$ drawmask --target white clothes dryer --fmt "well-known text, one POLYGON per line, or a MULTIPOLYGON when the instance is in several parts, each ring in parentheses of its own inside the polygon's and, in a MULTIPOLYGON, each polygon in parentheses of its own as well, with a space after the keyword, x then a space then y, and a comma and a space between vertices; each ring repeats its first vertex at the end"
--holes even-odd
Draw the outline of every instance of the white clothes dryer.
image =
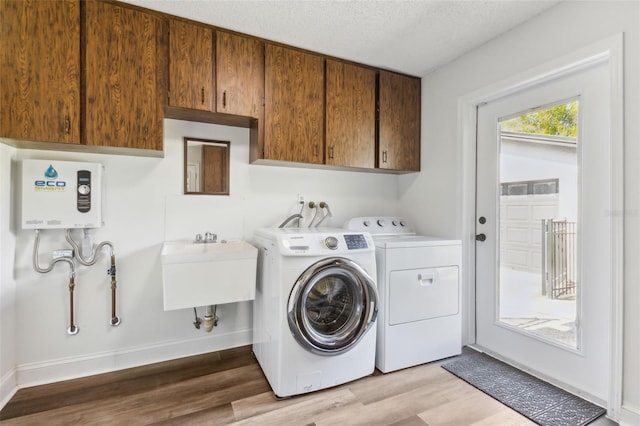
POLYGON ((358 217, 347 222, 344 228, 359 232, 370 232, 376 247, 377 276, 380 301, 377 330, 376 367, 384 373, 460 354, 462 345, 461 303, 460 286, 461 241, 417 235, 405 220, 395 217, 358 217))
POLYGON ((253 328, 253 351, 276 396, 283 397, 310 392, 344 383, 372 374, 375 367, 375 328, 378 306, 376 283, 375 249, 371 236, 365 232, 353 232, 337 229, 268 228, 255 230, 254 243, 259 248, 257 285, 254 303, 253 328))

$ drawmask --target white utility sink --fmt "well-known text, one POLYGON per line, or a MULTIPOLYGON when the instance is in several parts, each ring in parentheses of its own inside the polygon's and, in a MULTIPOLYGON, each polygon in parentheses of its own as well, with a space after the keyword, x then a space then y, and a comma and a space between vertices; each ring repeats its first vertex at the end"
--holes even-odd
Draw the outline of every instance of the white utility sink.
POLYGON ((163 244, 161 256, 163 283, 164 309, 169 310, 236 302, 255 299, 255 293, 257 256, 257 248, 244 241, 239 240, 216 243, 197 243, 190 241, 168 241, 163 244))

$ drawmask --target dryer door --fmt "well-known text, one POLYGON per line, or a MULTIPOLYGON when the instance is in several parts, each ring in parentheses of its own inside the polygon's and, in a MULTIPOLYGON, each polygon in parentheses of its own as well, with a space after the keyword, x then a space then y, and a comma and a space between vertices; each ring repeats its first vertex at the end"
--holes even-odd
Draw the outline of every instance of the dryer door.
POLYGON ((364 269, 349 259, 334 257, 321 260, 310 266, 297 280, 290 295, 288 303, 288 321, 290 329, 297 341, 306 349, 314 353, 324 355, 336 355, 346 352, 356 345, 369 329, 374 328, 378 307, 378 299, 375 282, 364 269))

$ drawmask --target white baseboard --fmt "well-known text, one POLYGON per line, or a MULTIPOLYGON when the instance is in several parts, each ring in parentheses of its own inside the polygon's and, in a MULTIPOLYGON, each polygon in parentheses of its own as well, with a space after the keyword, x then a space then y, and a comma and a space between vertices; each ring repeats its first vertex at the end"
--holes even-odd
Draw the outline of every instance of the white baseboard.
POLYGON ((146 346, 136 347, 118 351, 97 353, 76 357, 63 358, 42 362, 18 365, 15 370, 14 382, 17 389, 21 388, 51 383, 115 371, 138 366, 237 347, 252 344, 252 329, 246 329, 224 334, 220 334, 176 341, 176 340, 146 346))
POLYGON ((15 368, 7 372, 0 380, 0 410, 4 407, 15 394, 18 388, 16 378, 16 372, 15 368))
POLYGON ((640 425, 640 407, 632 406, 627 403, 623 403, 621 413, 620 426, 635 426, 640 425))

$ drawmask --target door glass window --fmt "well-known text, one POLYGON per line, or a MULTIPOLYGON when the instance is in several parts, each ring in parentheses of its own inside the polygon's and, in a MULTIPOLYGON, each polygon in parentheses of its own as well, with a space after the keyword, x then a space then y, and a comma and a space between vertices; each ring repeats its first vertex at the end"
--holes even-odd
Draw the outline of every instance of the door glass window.
POLYGON ((294 285, 288 303, 288 323, 294 338, 307 350, 325 355, 335 355, 349 350, 354 347, 374 323, 377 311, 377 294, 374 281, 361 267, 349 260, 341 258, 328 258, 315 263, 300 276, 294 285))
POLYGON ((499 256, 499 300, 498 319, 501 323, 572 348, 578 348, 576 300, 579 288, 577 272, 578 182, 578 99, 544 107, 499 122, 500 161, 499 256))
POLYGON ((354 286, 345 281, 345 277, 340 275, 335 274, 321 278, 310 288, 305 301, 305 308, 306 316, 311 326, 316 332, 326 335, 337 335, 343 330, 350 328, 357 324, 358 318, 355 314, 359 303, 362 303, 360 295, 354 292, 354 286))

